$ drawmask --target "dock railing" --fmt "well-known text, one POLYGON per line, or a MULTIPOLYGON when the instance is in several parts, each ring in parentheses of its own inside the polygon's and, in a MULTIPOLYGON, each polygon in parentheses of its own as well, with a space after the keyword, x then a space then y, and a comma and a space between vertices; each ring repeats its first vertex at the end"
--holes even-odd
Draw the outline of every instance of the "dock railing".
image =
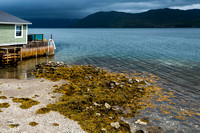
POLYGON ((32 35, 28 35, 28 40, 27 44, 22 47, 21 45, 20 47, 14 46, 10 46, 2 48, 0 48, 0 66, 10 65, 15 64, 17 64, 18 61, 22 61, 22 59, 35 58, 42 56, 45 56, 54 55, 55 44, 53 40, 52 39, 52 35, 51 37, 48 41, 45 39, 43 34, 30 34, 32 35))

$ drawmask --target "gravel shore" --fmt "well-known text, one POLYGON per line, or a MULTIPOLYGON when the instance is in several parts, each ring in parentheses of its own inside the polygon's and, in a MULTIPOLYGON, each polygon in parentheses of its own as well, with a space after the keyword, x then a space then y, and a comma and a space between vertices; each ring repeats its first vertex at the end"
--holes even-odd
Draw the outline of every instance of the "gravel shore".
POLYGON ((54 89, 53 85, 60 85, 67 81, 63 81, 53 82, 49 80, 41 79, 22 80, 12 79, 0 79, 0 96, 5 96, 8 98, 6 99, 0 99, 0 103, 6 103, 6 102, 10 104, 10 107, 6 108, 2 108, 0 109, 4 112, 0 112, 0 133, 36 133, 34 132, 41 133, 82 133, 86 131, 83 131, 78 123, 74 121, 69 119, 62 115, 56 112, 51 111, 50 113, 44 114, 36 114, 35 112, 42 107, 44 107, 48 104, 50 103, 54 103, 58 100, 59 94, 55 93, 52 93, 53 89, 54 89), (22 103, 15 103, 12 101, 12 97, 19 98, 27 98, 25 97, 31 98, 40 102, 40 104, 34 106, 28 109, 22 109, 18 106, 22 103), (37 122, 38 124, 37 126, 33 127, 28 124, 31 122, 37 122), (9 127, 9 124, 19 124, 19 126, 13 128, 9 127), (54 126, 53 123, 56 123, 60 125, 58 126, 54 126))

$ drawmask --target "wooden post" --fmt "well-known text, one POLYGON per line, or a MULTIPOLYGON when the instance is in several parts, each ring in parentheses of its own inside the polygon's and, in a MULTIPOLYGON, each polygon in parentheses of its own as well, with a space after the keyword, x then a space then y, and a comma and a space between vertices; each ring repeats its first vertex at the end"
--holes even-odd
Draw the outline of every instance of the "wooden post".
POLYGON ((6 49, 7 57, 7 65, 8 63, 8 48, 6 49))
POLYGON ((42 43, 44 39, 44 34, 42 34, 42 43))
POLYGON ((22 48, 20 48, 20 60, 22 63, 22 48))
POLYGON ((36 35, 34 33, 34 43, 36 39, 36 35))
POLYGON ((14 48, 14 63, 16 63, 16 48, 14 48))
POLYGON ((52 38, 52 33, 51 35, 51 40, 52 38))

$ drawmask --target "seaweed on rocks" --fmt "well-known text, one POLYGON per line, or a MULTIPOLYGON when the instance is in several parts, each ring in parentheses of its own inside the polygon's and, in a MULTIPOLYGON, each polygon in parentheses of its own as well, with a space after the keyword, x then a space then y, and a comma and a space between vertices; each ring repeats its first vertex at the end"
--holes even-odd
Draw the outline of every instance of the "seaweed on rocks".
POLYGON ((10 129, 11 128, 14 128, 19 126, 19 124, 9 124, 10 129))
POLYGON ((2 112, 1 108, 7 108, 11 105, 8 103, 0 103, 0 112, 2 112))
POLYGON ((14 102, 21 103, 20 108, 24 109, 28 109, 35 105, 39 104, 41 102, 32 99, 30 98, 13 98, 12 101, 14 102))
POLYGON ((52 110, 51 109, 44 107, 42 108, 41 108, 35 112, 37 113, 35 114, 43 114, 48 113, 52 110))
POLYGON ((35 126, 39 125, 38 124, 37 122, 30 122, 29 125, 34 127, 35 126))
POLYGON ((44 78, 49 79, 53 81, 57 81, 62 79, 66 80, 66 84, 64 84, 57 88, 55 88, 54 92, 61 93, 62 95, 57 103, 53 104, 49 104, 45 107, 53 111, 56 111, 65 116, 78 122, 84 130, 91 133, 96 132, 130 132, 130 125, 120 119, 121 117, 126 118, 133 118, 140 110, 146 107, 141 105, 140 101, 144 101, 150 94, 155 92, 155 89, 153 85, 147 85, 147 81, 144 79, 137 80, 136 77, 128 75, 121 73, 115 73, 96 67, 89 65, 70 65, 54 63, 43 63, 38 65, 37 66, 34 75, 38 78, 44 78))

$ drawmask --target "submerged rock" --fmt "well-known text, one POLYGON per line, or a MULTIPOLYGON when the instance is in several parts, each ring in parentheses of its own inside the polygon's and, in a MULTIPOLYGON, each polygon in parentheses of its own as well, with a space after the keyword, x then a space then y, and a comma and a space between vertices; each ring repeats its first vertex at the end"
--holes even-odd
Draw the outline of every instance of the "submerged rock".
POLYGON ((142 130, 138 130, 134 133, 146 133, 142 130))
POLYGON ((116 129, 120 128, 120 126, 119 122, 115 122, 110 124, 112 126, 110 127, 115 127, 116 129))
POLYGON ((96 113, 96 116, 101 116, 101 114, 100 113, 96 113))
POLYGON ((165 131, 160 127, 148 127, 148 133, 163 133, 165 131))
POLYGON ((108 103, 105 103, 105 107, 108 109, 112 108, 111 107, 108 103))
POLYGON ((94 106, 101 106, 101 104, 99 104, 95 102, 94 101, 94 106))
POLYGON ((102 128, 101 131, 106 132, 106 129, 104 128, 102 128))
POLYGON ((139 119, 135 122, 136 124, 147 125, 147 121, 143 121, 140 119, 139 119))

